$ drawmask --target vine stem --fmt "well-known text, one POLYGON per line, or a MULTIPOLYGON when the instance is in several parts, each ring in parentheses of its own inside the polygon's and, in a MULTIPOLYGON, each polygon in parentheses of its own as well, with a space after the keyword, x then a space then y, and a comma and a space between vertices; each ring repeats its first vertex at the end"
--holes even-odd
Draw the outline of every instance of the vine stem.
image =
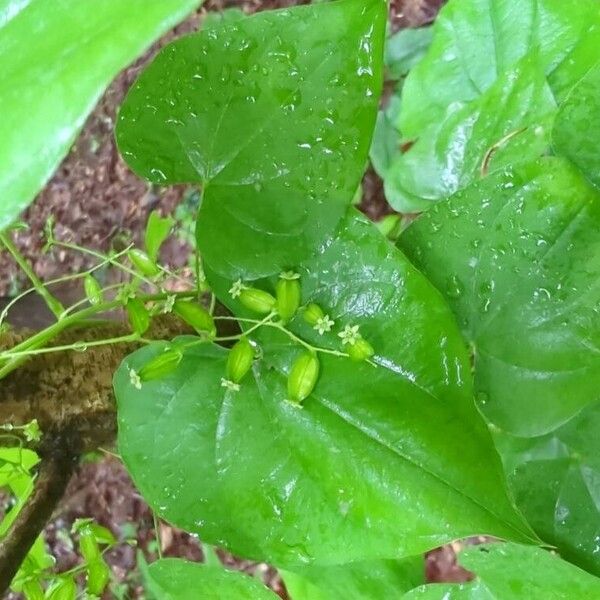
POLYGON ((84 341, 73 344, 61 346, 55 346, 19 352, 8 351, 0 354, 0 360, 9 360, 14 357, 29 356, 74 350, 75 351, 84 351, 88 348, 114 344, 126 343, 140 341, 140 336, 136 333, 128 335, 87 342, 84 341))
POLYGON ((64 308, 58 299, 53 296, 37 276, 29 264, 20 253, 9 237, 4 233, 0 231, 0 241, 5 247, 19 266, 27 276, 31 282, 35 290, 41 296, 52 313, 59 319, 64 311, 64 308))
MULTIPOLYGON (((19 353, 19 356, 11 360, 6 364, 0 368, 0 380, 23 364, 31 353, 25 351, 36 350, 48 343, 65 330, 73 326, 79 325, 87 320, 92 318, 97 315, 124 306, 121 300, 115 300, 89 307, 66 317, 55 323, 46 329, 32 336, 11 349, 12 354, 19 353)), ((142 302, 159 301, 173 295, 184 298, 195 297, 195 292, 183 292, 172 294, 164 293, 160 294, 140 295, 139 298, 142 302)))
POLYGON ((335 356, 340 357, 348 357, 349 355, 343 352, 314 346, 307 342, 284 327, 278 323, 270 323, 268 322, 263 325, 277 329, 288 335, 292 340, 308 349, 313 352, 318 352, 335 356))
MULTIPOLYGON (((109 264, 111 260, 105 257, 103 261, 88 270, 54 279, 45 282, 45 287, 55 285, 60 283, 82 279, 109 264)), ((5 321, 11 308, 21 300, 30 294, 37 291, 35 287, 31 287, 15 297, 9 302, 0 314, 0 326, 5 321)), ((126 253, 128 250, 124 250, 113 256, 113 260, 118 258, 126 253)), ((63 317, 70 312, 73 306, 71 306, 60 315, 63 317)))
MULTIPOLYGON (((113 257, 107 256, 101 253, 88 248, 80 247, 74 244, 53 240, 52 244, 59 247, 87 254, 107 263, 119 269, 135 278, 144 282, 150 285, 156 285, 155 282, 145 277, 136 271, 124 265, 113 257)), ((134 245, 129 245, 125 252, 129 251, 134 245)))

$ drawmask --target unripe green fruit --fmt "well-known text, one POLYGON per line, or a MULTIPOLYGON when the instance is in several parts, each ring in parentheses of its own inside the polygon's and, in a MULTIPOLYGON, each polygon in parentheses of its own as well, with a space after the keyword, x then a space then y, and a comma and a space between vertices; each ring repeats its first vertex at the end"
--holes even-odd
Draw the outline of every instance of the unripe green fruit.
POLYGON ((208 334, 209 338, 214 338, 217 332, 215 323, 213 317, 205 308, 194 302, 178 300, 173 304, 173 312, 183 319, 188 324, 199 334, 208 334))
POLYGON ((140 381, 150 381, 159 379, 171 373, 177 368, 183 357, 182 351, 177 350, 167 350, 147 363, 139 372, 140 381))
POLYGON ((146 276, 152 277, 160 273, 160 270, 156 264, 146 253, 139 249, 133 248, 127 254, 129 259, 139 272, 146 276))
POLYGON ((372 346, 365 340, 362 338, 358 338, 354 344, 348 346, 347 351, 350 357, 353 361, 360 362, 368 359, 374 355, 374 350, 372 346))
POLYGON ((277 300, 268 292, 255 288, 246 288, 241 291, 239 298, 241 304, 250 310, 259 314, 268 314, 273 311, 277 300))
POLYGON ((142 336, 148 329, 150 325, 150 315, 144 304, 140 299, 133 298, 128 300, 126 307, 129 321, 134 332, 142 336))
POLYGON ((293 402, 299 404, 303 402, 313 391, 319 376, 320 368, 320 364, 317 357, 314 353, 306 352, 295 361, 289 374, 287 387, 288 391, 288 399, 293 402))
POLYGON ((240 383, 252 366, 255 357, 255 353, 254 349, 250 343, 246 338, 243 338, 235 344, 231 350, 228 358, 226 371, 227 373, 227 379, 235 383, 240 383))
POLYGON ((84 284, 84 289, 88 300, 90 304, 95 305, 99 304, 102 300, 102 289, 100 285, 96 279, 90 273, 85 277, 84 284))
POLYGON ((281 319, 284 323, 288 322, 296 313, 300 305, 301 295, 301 288, 298 279, 280 279, 277 283, 276 287, 277 307, 277 311, 281 319))
POLYGON ((303 316, 304 320, 311 325, 314 326, 324 317, 324 312, 316 303, 312 303, 307 305, 304 311, 303 316))

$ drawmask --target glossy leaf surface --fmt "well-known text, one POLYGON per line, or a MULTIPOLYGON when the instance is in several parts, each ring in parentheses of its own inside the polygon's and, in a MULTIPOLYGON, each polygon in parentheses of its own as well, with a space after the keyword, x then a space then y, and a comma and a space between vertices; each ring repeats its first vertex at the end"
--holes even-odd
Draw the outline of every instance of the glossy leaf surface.
POLYGON ((66 154, 78 131, 99 97, 114 75, 140 54, 151 42, 179 21, 200 4, 200 0, 163 0, 149 4, 143 0, 116 1, 112 0, 96 0, 91 11, 88 3, 77 0, 50 2, 43 0, 0 0, 0 60, 2 64, 2 76, 0 80, 0 104, 2 112, 0 123, 0 230, 6 227, 32 200, 66 154))
POLYGON ((294 572, 280 571, 288 592, 293 600, 375 600, 387 598, 395 598, 423 583, 425 570, 423 555, 398 561, 369 561, 333 567, 308 567, 294 572))
POLYGON ((556 153, 566 156, 579 167, 584 174, 596 185, 600 187, 600 61, 595 67, 591 69, 579 83, 574 87, 559 111, 553 134, 554 149, 556 153))
POLYGON ((518 504, 531 524, 543 540, 556 546, 563 557, 596 574, 600 574, 600 443, 600 405, 594 404, 583 411, 565 425, 544 436, 530 439, 518 438, 498 432, 495 437, 497 445, 503 457, 507 474, 518 504))
POLYGON ((387 198, 402 210, 412 212, 427 209, 435 199, 449 195, 485 174, 507 165, 537 158, 549 146, 551 127, 556 107, 537 54, 533 53, 499 76, 492 86, 476 99, 462 107, 453 106, 440 121, 430 126, 427 131, 405 154, 397 154, 391 164, 386 180, 386 189, 393 187, 397 192, 387 198))
POLYGON ((600 289, 597 284, 600 273, 600 195, 574 168, 561 159, 544 159, 537 163, 499 173, 473 185, 420 218, 400 237, 400 245, 446 297, 450 303, 475 353, 475 386, 480 406, 487 418, 499 427, 517 435, 534 436, 551 431, 600 398, 600 323, 597 317, 600 289))
POLYGON ((147 586, 156 600, 214 600, 276 600, 278 597, 255 578, 239 572, 230 571, 217 567, 211 567, 178 559, 162 559, 151 564, 148 568, 148 577, 147 586))
MULTIPOLYGON (((236 393, 221 387, 228 351, 210 346, 189 347, 176 371, 162 381, 145 384, 139 391, 130 382, 129 368, 139 369, 163 348, 159 343, 132 355, 116 375, 115 388, 119 406, 119 450, 143 495, 164 518, 200 535, 207 543, 229 547, 238 554, 270 561, 280 566, 338 564, 366 559, 411 556, 451 539, 484 532, 511 539, 528 540, 528 530, 508 500, 499 462, 488 433, 473 404, 467 353, 450 313, 438 293, 374 227, 352 210, 334 239, 329 240, 315 259, 297 266, 305 302, 317 302, 336 322, 335 330, 321 337, 299 315, 289 326, 312 343, 339 349, 339 332, 348 324, 359 325, 362 335, 375 347, 375 366, 321 353, 321 376, 301 409, 286 401, 286 380, 292 364, 303 350, 278 329, 268 329, 256 338, 264 355, 236 393)), ((224 301, 229 284, 211 276, 211 283, 224 301)))
POLYGON ((416 589, 403 596, 403 600, 524 600, 570 600, 600 597, 600 580, 541 548, 521 546, 514 544, 490 544, 463 551, 459 556, 459 564, 476 574, 476 578, 473 582, 462 584, 435 584, 416 589))
POLYGON ((198 245, 207 264, 228 277, 270 275, 307 256, 336 226, 355 193, 365 167, 381 87, 386 8, 384 0, 343 0, 336 2, 265 12, 178 40, 163 50, 132 88, 121 111, 117 131, 118 144, 125 158, 137 173, 158 184, 193 182, 204 186, 204 195, 198 221, 198 245))
POLYGON ((555 0, 526 0, 516 3, 511 0, 451 0, 441 12, 434 26, 434 38, 428 54, 410 73, 403 91, 401 113, 397 124, 405 142, 417 142, 405 155, 398 154, 392 170, 390 187, 397 193, 389 198, 399 210, 421 210, 470 183, 479 175, 478 166, 486 161, 489 172, 509 163, 537 158, 547 145, 556 100, 560 101, 581 76, 597 59, 594 49, 600 28, 600 8, 595 0, 559 2, 555 0), (486 160, 492 149, 492 160, 486 160))

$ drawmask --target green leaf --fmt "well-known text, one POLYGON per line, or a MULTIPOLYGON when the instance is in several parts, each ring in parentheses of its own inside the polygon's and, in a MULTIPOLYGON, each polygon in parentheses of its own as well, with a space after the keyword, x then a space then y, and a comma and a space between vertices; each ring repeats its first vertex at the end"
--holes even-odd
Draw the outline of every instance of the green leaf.
POLYGON ((600 399, 600 322, 597 318, 600 289, 597 284, 600 273, 600 195, 573 166, 558 158, 548 158, 532 164, 495 174, 457 194, 416 221, 400 238, 400 245, 447 298, 472 346, 475 357, 475 386, 481 409, 493 424, 516 435, 535 436, 548 432, 571 418, 587 405, 600 399))
POLYGON ((196 600, 200 598, 207 600, 277 600, 277 596, 256 579, 244 574, 176 559, 162 559, 150 565, 148 569, 149 579, 146 583, 157 600, 196 600))
POLYGON ((280 571, 288 592, 293 600, 374 600, 381 600, 387 598, 397 598, 401 593, 406 592, 424 582, 425 568, 423 555, 398 561, 390 560, 360 562, 341 566, 325 567, 306 567, 294 572, 280 571))
POLYGON ((600 404, 594 404, 584 410, 565 425, 545 436, 528 439, 515 437, 496 431, 495 439, 504 461, 507 474, 517 502, 531 525, 544 540, 556 546, 563 557, 600 576, 600 553, 598 547, 600 539, 600 493, 598 485, 600 478, 600 404))
POLYGON ((404 154, 397 153, 389 168, 386 179, 387 190, 391 185, 397 192, 397 196, 388 195, 388 199, 400 210, 411 212, 425 210, 434 201, 464 187, 480 176, 508 165, 537 158, 549 146, 551 128, 556 106, 536 53, 532 53, 501 75, 487 91, 463 107, 450 110, 439 123, 432 124, 418 141, 404 154))
POLYGON ((134 85, 121 110, 116 136, 124 158, 137 173, 158 184, 184 182, 199 183, 205 188, 198 221, 198 246, 207 264, 227 277, 270 275, 308 256, 336 227, 358 186, 364 170, 381 88, 386 2, 382 0, 343 0, 336 2, 265 12, 184 38, 166 47, 134 85))
POLYGON ((174 218, 168 217, 162 218, 157 211, 153 211, 149 217, 145 233, 145 250, 152 262, 157 261, 160 248, 168 236, 175 222, 174 218))
POLYGON ((369 156, 374 169, 384 179, 388 170, 399 150, 401 136, 396 128, 395 124, 400 108, 400 98, 398 94, 394 94, 385 110, 380 110, 377 117, 369 156))
POLYGON ((390 200, 397 209, 408 211, 420 210, 464 187, 476 178, 489 150, 501 144, 488 166, 489 171, 513 162, 537 158, 544 151, 548 141, 544 130, 549 130, 554 112, 554 100, 548 80, 557 100, 561 98, 591 64, 593 38, 597 40, 600 24, 600 10, 595 0, 526 0, 516 3, 511 0, 451 0, 441 12, 433 27, 434 38, 427 55, 409 74, 403 90, 402 110, 397 124, 405 142, 417 142, 405 155, 398 155, 393 169, 390 200))
POLYGON ((385 51, 385 62, 389 75, 396 80, 406 76, 411 69, 423 58, 432 41, 433 31, 431 27, 425 27, 413 29, 403 29, 388 38, 385 51))
MULTIPOLYGON (((327 241, 316 258, 293 269, 300 274, 304 303, 317 302, 337 324, 332 332, 321 336, 299 315, 287 326, 313 344, 335 349, 342 345, 338 334, 348 324, 356 325, 375 350, 374 365, 320 353, 321 374, 313 392, 299 408, 287 401, 286 381, 292 365, 303 349, 278 329, 269 328, 255 338, 264 354, 236 392, 222 386, 228 352, 215 346, 195 345, 187 348, 177 370, 162 380, 145 384, 140 391, 131 384, 129 373, 163 351, 164 343, 145 348, 128 358, 114 377, 118 404, 120 453, 143 495, 163 518, 199 535, 205 542, 230 548, 239 555, 266 560, 283 567, 332 564, 415 555, 449 540, 482 533, 523 541, 531 540, 529 531, 507 497, 501 466, 488 432, 473 404, 468 355, 449 311, 437 292, 375 228, 352 209, 335 237, 327 241)), ((208 276, 221 301, 226 301, 230 284, 212 273, 208 276)), ((241 306, 229 297, 228 303, 237 314, 243 314, 241 306)))
POLYGON ((553 134, 553 145, 556 153, 566 156, 579 167, 582 171, 595 185, 600 186, 600 61, 573 89, 559 110, 553 134))
POLYGON ((144 0, 129 0, 125 2, 98 0, 91 11, 88 3, 77 0, 65 0, 49 3, 45 0, 1 0, 0 5, 0 56, 3 64, 0 86, 0 105, 3 109, 0 130, 0 230, 8 226, 31 201, 65 156, 84 120, 111 79, 154 40, 174 25, 199 4, 199 0, 165 0, 148 5, 144 0))
POLYGON ((477 577, 473 582, 462 584, 436 584, 424 586, 416 589, 403 596, 403 600, 524 600, 570 600, 600 597, 600 579, 593 576, 562 560, 557 556, 540 548, 521 546, 514 544, 491 544, 471 548, 462 552, 459 556, 459 563, 467 569, 476 573, 477 577))

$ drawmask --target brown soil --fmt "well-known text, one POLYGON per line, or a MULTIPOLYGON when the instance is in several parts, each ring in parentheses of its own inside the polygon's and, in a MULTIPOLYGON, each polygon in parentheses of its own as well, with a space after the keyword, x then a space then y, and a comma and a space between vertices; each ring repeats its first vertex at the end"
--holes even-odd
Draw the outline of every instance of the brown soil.
MULTIPOLYGON (((301 0, 210 0, 204 6, 150 49, 144 57, 118 75, 93 112, 73 148, 54 176, 23 216, 30 229, 15 234, 15 241, 42 279, 48 280, 92 266, 90 260, 81 254, 55 250, 46 254, 42 253, 44 225, 51 215, 56 221, 56 236, 88 248, 105 250, 119 246, 123 239, 140 239, 149 211, 157 208, 169 215, 188 192, 185 186, 162 188, 151 187, 131 173, 119 156, 113 140, 113 128, 117 109, 130 85, 159 48, 176 36, 196 30, 207 11, 240 6, 247 12, 305 3, 301 0)), ((56 558, 58 571, 71 568, 80 560, 69 532, 75 518, 90 517, 109 528, 121 539, 135 539, 136 546, 124 543, 108 555, 115 583, 105 598, 114 598, 122 591, 124 598, 142 598, 142 586, 136 566, 136 551, 141 549, 149 559, 156 558, 158 551, 152 513, 134 487, 120 462, 108 453, 100 453, 82 464, 71 482, 64 501, 44 533, 49 547, 56 558)), ((433 19, 443 0, 392 0, 390 17, 393 28, 424 25, 433 19)), ((198 561, 203 559, 201 544, 196 538, 160 523, 159 542, 163 555, 183 557, 198 561)), ((450 546, 430 554, 427 563, 428 578, 433 581, 464 580, 468 575, 456 566, 454 547, 450 546)), ((382 182, 370 169, 364 179, 361 209, 375 221, 391 211, 383 195, 382 182)), ((284 599, 288 597, 275 571, 266 564, 255 564, 220 552, 220 559, 228 566, 257 574, 284 599)), ((0 296, 7 296, 23 284, 22 277, 8 256, 0 254, 0 296)), ((163 261, 178 269, 187 263, 190 248, 185 239, 173 238, 165 245, 163 261)), ((23 309, 24 324, 41 325, 46 317, 36 301, 23 309)), ((61 295, 68 297, 78 296, 80 289, 64 285, 61 295)), ((3 507, 0 497, 0 518, 3 507)))

